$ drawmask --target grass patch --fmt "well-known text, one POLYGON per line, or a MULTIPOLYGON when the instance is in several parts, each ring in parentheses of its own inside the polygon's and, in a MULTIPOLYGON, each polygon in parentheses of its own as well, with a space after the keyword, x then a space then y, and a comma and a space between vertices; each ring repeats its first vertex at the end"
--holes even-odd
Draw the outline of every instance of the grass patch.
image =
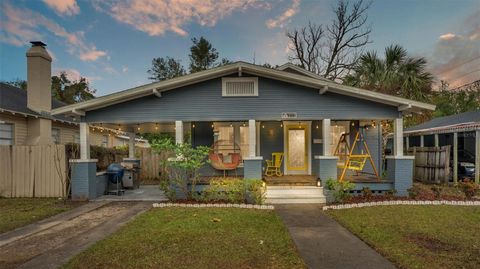
POLYGON ((272 211, 225 208, 154 208, 136 218, 109 237, 97 243, 71 260, 64 268, 281 268, 305 268, 304 263, 297 253, 288 232, 278 216, 272 211))
POLYGON ((333 210, 327 212, 343 225, 401 268, 478 268, 480 261, 480 234, 478 230, 480 223, 480 207, 442 206, 384 206, 364 208, 333 210))
POLYGON ((40 220, 54 215, 68 210, 75 206, 73 203, 65 203, 54 198, 0 198, 0 233, 15 229, 40 220))

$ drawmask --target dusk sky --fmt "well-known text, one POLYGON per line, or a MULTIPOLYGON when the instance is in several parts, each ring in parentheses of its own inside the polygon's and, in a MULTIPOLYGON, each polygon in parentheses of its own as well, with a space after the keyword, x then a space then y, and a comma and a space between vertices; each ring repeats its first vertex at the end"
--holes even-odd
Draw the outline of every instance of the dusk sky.
MULTIPOLYGON (((25 53, 31 40, 43 40, 53 58, 53 72, 66 71, 73 80, 82 75, 87 78, 99 96, 150 82, 147 74, 152 58, 169 56, 180 59, 184 66, 188 67, 188 56, 191 38, 203 36, 210 40, 223 58, 253 62, 254 56, 257 64, 282 64, 288 61, 288 43, 284 33, 289 29, 305 25, 310 21, 320 24, 328 24, 332 19, 335 1, 323 0, 319 1, 295 0, 271 1, 241 0, 174 0, 162 1, 144 0, 94 1, 72 0, 14 1, 2 0, 0 6, 0 80, 26 79, 26 62, 25 53)), ((480 0, 376 0, 368 12, 372 29, 371 38, 373 42, 367 46, 366 50, 375 50, 382 54, 385 47, 391 44, 398 44, 406 48, 411 56, 421 56, 427 58, 430 71, 439 78, 448 80, 455 87, 480 78, 480 0)))

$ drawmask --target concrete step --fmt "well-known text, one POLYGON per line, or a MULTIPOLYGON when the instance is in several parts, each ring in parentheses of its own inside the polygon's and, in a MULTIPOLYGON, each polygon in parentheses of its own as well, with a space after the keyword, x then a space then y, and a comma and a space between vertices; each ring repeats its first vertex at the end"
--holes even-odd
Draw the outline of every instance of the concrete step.
POLYGON ((277 204, 300 203, 326 203, 326 199, 323 193, 323 187, 303 186, 267 186, 266 193, 266 202, 272 204, 277 204))
POLYGON ((266 198, 266 203, 269 204, 326 204, 326 199, 327 198, 324 197, 320 198, 266 198))

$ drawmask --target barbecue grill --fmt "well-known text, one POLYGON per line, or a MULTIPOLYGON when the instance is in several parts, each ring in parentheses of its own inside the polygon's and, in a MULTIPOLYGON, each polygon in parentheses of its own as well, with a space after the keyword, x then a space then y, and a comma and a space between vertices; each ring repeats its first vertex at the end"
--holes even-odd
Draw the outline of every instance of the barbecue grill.
POLYGON ((121 165, 116 163, 111 163, 107 168, 106 174, 108 175, 108 181, 107 194, 113 194, 120 195, 124 193, 124 191, 122 185, 122 180, 124 173, 124 169, 121 165), (115 184, 115 189, 111 189, 110 186, 111 184, 115 184))

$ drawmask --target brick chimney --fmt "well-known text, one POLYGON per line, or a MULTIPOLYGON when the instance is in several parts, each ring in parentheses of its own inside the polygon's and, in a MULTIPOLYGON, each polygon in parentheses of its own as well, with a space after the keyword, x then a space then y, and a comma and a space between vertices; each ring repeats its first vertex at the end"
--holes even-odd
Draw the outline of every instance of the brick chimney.
POLYGON ((51 88, 51 65, 52 59, 45 48, 47 45, 40 41, 31 41, 32 46, 26 54, 27 58, 27 96, 28 94, 27 103, 27 107, 32 110, 42 114, 45 113, 50 113, 52 107, 51 88))
POLYGON ((52 59, 45 48, 47 45, 40 41, 31 41, 32 47, 26 52, 27 62, 27 107, 44 116, 37 118, 29 118, 27 123, 28 127, 27 138, 26 144, 31 145, 43 145, 52 143, 51 130, 52 126, 52 122, 49 118, 52 107, 51 86, 51 65, 52 59))

